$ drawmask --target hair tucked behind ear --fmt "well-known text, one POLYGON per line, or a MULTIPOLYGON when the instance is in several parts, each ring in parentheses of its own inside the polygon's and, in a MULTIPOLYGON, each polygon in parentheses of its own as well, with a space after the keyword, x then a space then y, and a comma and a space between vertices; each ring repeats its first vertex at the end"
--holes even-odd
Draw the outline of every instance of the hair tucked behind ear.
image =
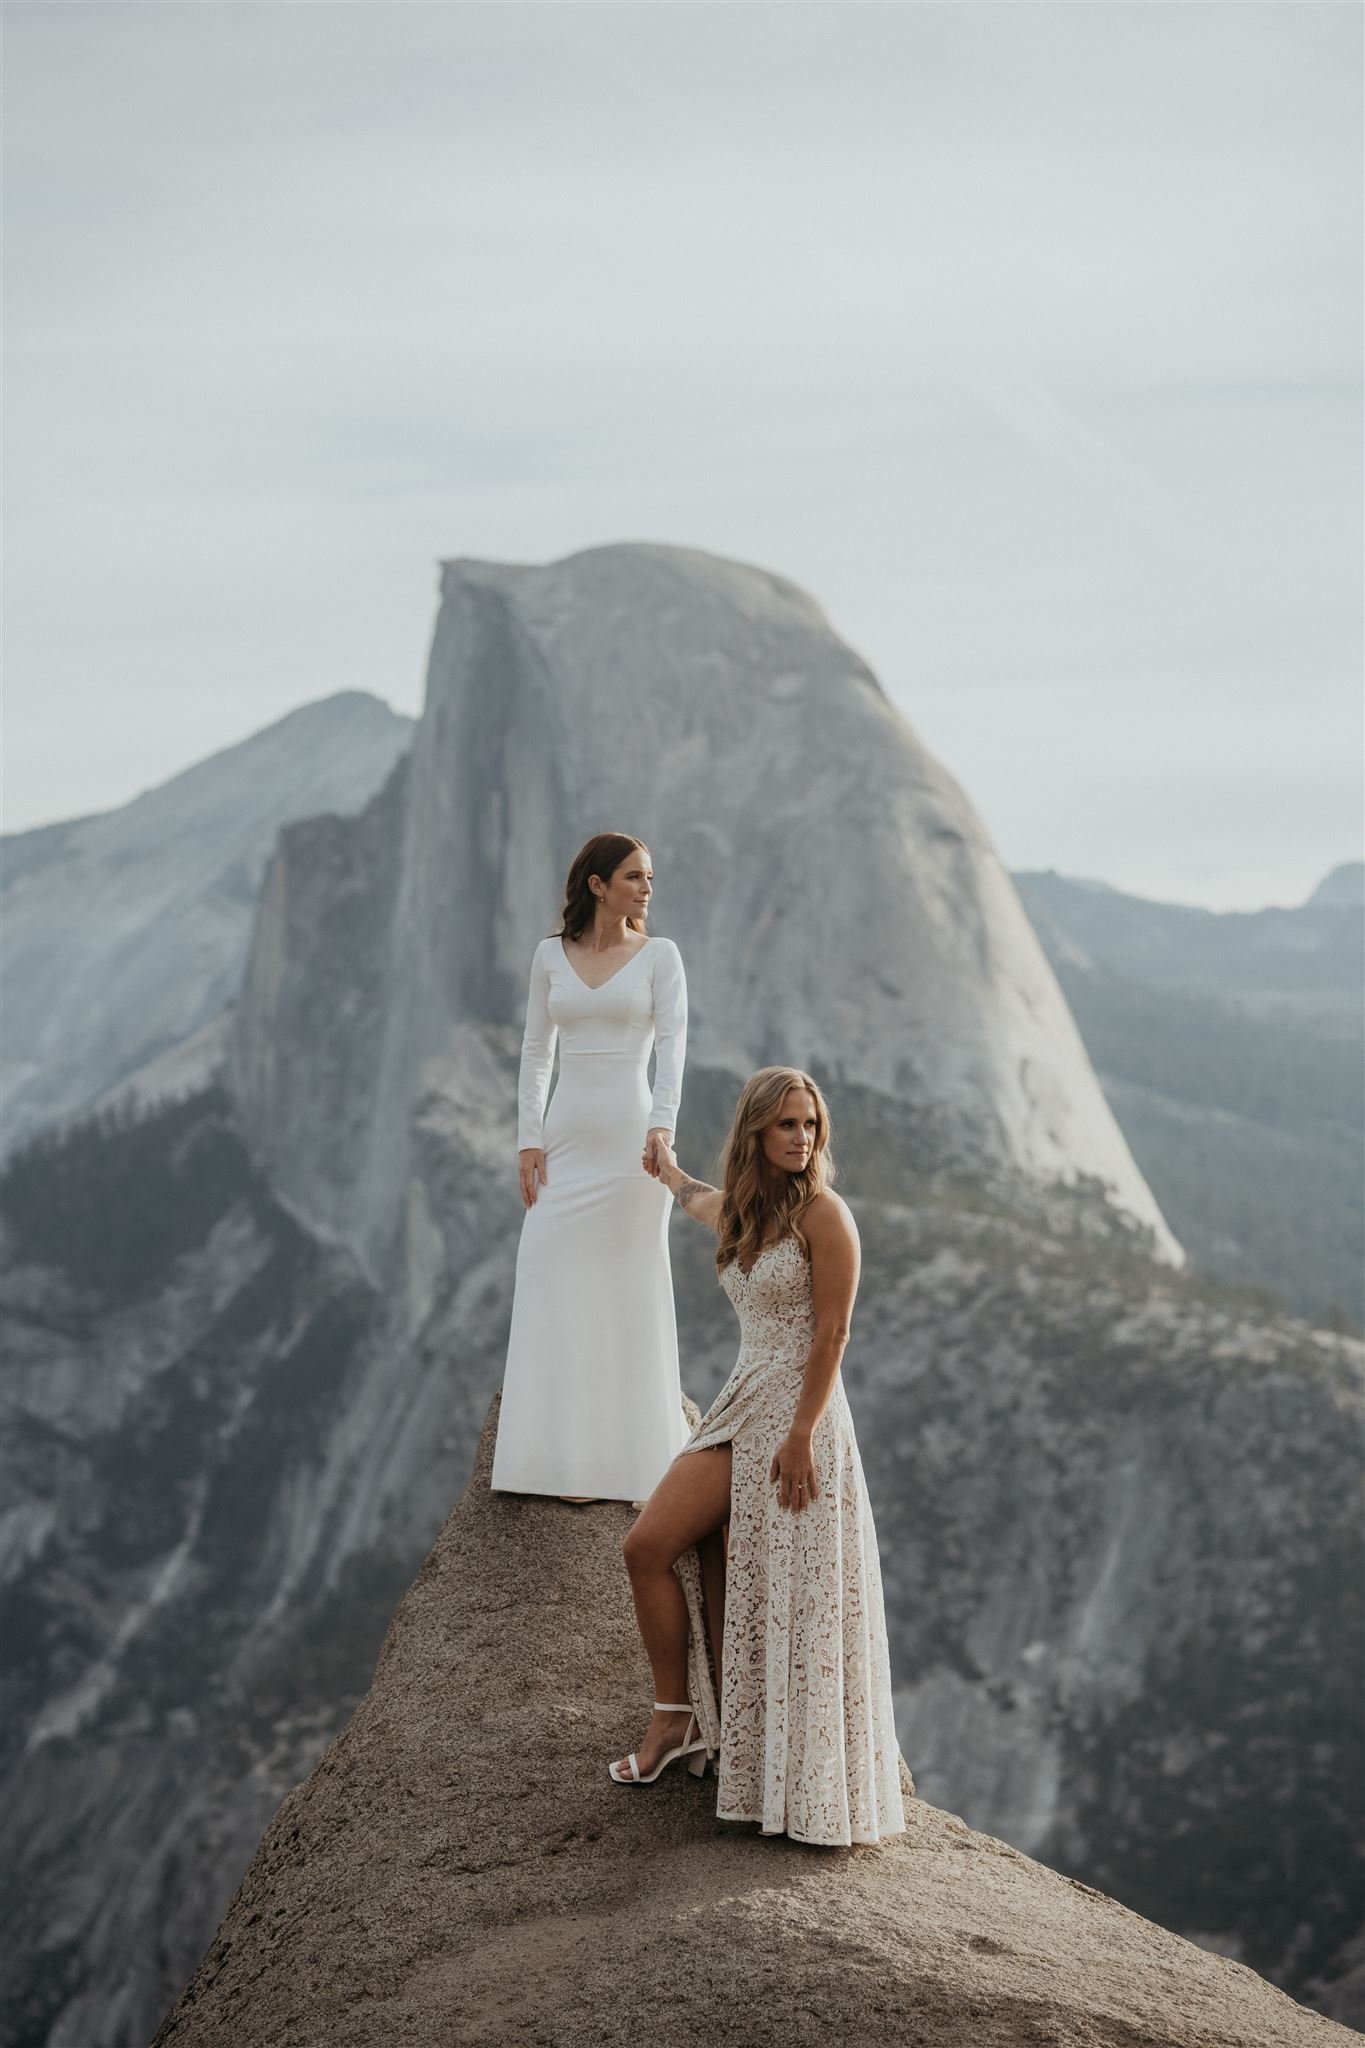
POLYGON ((750 1268, 767 1241, 784 1235, 811 1201, 835 1180, 835 1167, 830 1151, 831 1125, 827 1106, 817 1083, 804 1071, 777 1065, 757 1071, 743 1087, 721 1155, 718 1174, 722 1197, 715 1265, 721 1270, 738 1258, 742 1266, 750 1268), (785 1096, 793 1088, 807 1089, 815 1105, 816 1131, 810 1159, 800 1174, 778 1173, 766 1166, 762 1152, 762 1134, 778 1119, 785 1096))
MULTIPOLYGON (((589 885, 589 877, 595 877, 606 883, 631 852, 643 846, 643 841, 622 833, 608 832, 595 835, 586 842, 573 861, 565 885, 565 901, 559 935, 575 941, 590 927, 594 919, 596 899, 589 885)), ((628 927, 638 932, 644 929, 644 922, 631 915, 626 920, 628 927)))

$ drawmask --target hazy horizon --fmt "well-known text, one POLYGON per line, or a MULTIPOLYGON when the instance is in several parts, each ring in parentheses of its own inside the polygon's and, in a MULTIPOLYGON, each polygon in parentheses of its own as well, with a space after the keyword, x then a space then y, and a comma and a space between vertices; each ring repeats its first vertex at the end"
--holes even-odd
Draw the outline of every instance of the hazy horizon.
POLYGON ((1007 866, 1102 880, 1133 894, 1224 909, 1301 902, 1332 867, 1361 855, 1361 18, 1355 7, 704 5, 163 6, 111 3, 6 6, 6 831, 113 807, 309 701, 358 687, 415 716, 436 605, 436 562, 457 554, 540 562, 614 539, 660 539, 759 562, 808 588, 980 811, 1007 866))
MULTIPOLYGON (((1051 864, 1041 864, 1032 868, 1017 868, 1017 874, 1052 872, 1064 874, 1066 879, 1085 884, 1093 884, 1100 887, 1119 887, 1106 876, 1057 869, 1051 864)), ((1341 861, 1333 863, 1318 876, 1305 893, 1305 898, 1293 902, 1239 906, 1235 908, 1251 910, 1266 908, 1298 908, 1327 875, 1344 866, 1361 866, 1361 860, 1355 856, 1348 856, 1341 861)), ((82 815, 100 815, 96 812, 38 821, 34 825, 9 828, 0 833, 0 841, 12 837, 19 837, 29 831, 40 831, 49 826, 80 821, 82 815)), ((1133 897, 1192 908, 1213 909, 1218 907, 1179 898, 1145 898, 1143 891, 1121 889, 1120 893, 1133 897)), ((402 713, 398 707, 379 697, 386 708, 398 714, 415 718, 416 714, 402 713)), ((135 791, 126 801, 131 802, 160 785, 149 785, 147 789, 135 791)), ((254 735, 244 735, 241 741, 229 743, 223 751, 231 751, 234 745, 243 744, 254 735)), ((307 709, 309 705, 292 706, 281 715, 288 718, 291 711, 307 709)), ((187 771, 200 763, 196 762, 185 764, 184 770, 174 772, 167 780, 173 780, 175 773, 187 771)), ((325 699, 308 700, 310 704, 325 703, 325 699)), ((370 696, 377 697, 377 693, 369 692, 370 696)))

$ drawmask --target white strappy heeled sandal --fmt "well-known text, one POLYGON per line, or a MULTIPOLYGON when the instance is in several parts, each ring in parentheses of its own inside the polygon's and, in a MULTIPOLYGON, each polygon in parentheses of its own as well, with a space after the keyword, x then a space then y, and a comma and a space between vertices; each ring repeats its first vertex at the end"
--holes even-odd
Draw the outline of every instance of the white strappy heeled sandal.
POLYGON ((668 1765, 681 1756, 692 1758, 687 1767, 691 1775, 704 1775, 708 1758, 706 1744, 701 1735, 695 1711, 690 1702, 673 1704, 654 1701, 654 1712, 687 1712, 689 1716, 687 1735, 683 1743, 666 1752, 653 1771, 645 1776, 640 1773, 636 1754, 632 1752, 626 1760, 626 1766, 623 1771, 614 1760, 607 1765, 608 1773, 613 1782, 620 1784, 648 1784, 654 1782, 668 1765), (698 1732, 693 1740, 693 1729, 698 1732))

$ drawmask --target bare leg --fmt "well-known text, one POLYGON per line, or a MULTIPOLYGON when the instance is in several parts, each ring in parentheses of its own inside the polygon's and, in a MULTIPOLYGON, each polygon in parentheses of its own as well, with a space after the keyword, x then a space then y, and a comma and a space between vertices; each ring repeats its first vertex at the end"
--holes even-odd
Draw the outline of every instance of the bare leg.
MULTIPOLYGON (((624 1549, 640 1631, 653 1673, 656 1699, 677 1703, 687 1698, 688 1621, 685 1597, 672 1568, 683 1552, 720 1528, 729 1515, 731 1453, 728 1445, 677 1455, 626 1538, 624 1549)), ((651 1770, 663 1754, 686 1738, 688 1714, 653 1714, 647 1732, 635 1755, 642 1774, 651 1770)))

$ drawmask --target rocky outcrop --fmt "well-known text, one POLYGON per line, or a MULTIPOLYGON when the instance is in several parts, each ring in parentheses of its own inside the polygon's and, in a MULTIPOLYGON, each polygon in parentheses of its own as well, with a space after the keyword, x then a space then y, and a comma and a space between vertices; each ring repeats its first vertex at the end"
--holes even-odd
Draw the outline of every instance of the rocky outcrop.
POLYGON ((0 962, 5 988, 5 1046, 0 1078, 0 1139, 7 1150, 26 1134, 98 1099, 123 1078, 193 1037, 236 997, 249 941, 260 877, 281 824, 319 812, 354 813, 366 803, 410 742, 411 722, 364 692, 346 692, 300 709, 236 746, 221 751, 114 811, 8 837, 2 845, 4 886, 0 962))
POLYGON ((618 1551, 630 1511, 492 1496, 490 1423, 471 1482, 388 1629, 370 1692, 309 1779, 282 1803, 197 1971, 156 2037, 157 2048, 386 2048, 392 2043, 518 2048, 537 2040, 563 2048, 692 2048, 698 2039, 761 2044, 820 2038, 867 2045, 912 2039, 924 2047, 1047 2042, 1065 2048, 1321 2048, 1353 2038, 1229 1960, 1203 1951, 922 1801, 909 1800, 909 1833, 875 1849, 816 1850, 716 1821, 714 1785, 674 1773, 640 1791, 610 1785, 603 1764, 637 1733, 649 1689, 618 1551))
POLYGON ((657 863, 656 926, 681 944, 691 982, 691 1065, 740 1078, 767 1061, 789 1060, 898 1104, 919 1166, 1017 1174, 1035 1185, 1088 1183, 1165 1258, 1180 1255, 1098 1089, 1073 1021, 985 829, 957 784, 921 746, 867 669, 804 593, 770 573, 693 551, 637 544, 597 549, 545 567, 448 562, 405 809, 375 860, 385 946, 339 1008, 333 959, 292 912, 289 845, 267 887, 234 1037, 231 1078, 246 1130, 284 1193, 322 1231, 344 1235, 375 1272, 387 1267, 408 1199, 411 1113, 426 1066, 463 1022, 514 1028, 522 1021, 528 959, 556 916, 567 862, 588 833, 611 825, 644 834, 657 863), (346 1074, 351 1172, 339 1179, 333 1126, 317 1086, 275 1086, 277 1053, 303 1011, 325 1021, 330 1062, 346 1074), (364 990, 383 987, 380 1017, 364 990))

